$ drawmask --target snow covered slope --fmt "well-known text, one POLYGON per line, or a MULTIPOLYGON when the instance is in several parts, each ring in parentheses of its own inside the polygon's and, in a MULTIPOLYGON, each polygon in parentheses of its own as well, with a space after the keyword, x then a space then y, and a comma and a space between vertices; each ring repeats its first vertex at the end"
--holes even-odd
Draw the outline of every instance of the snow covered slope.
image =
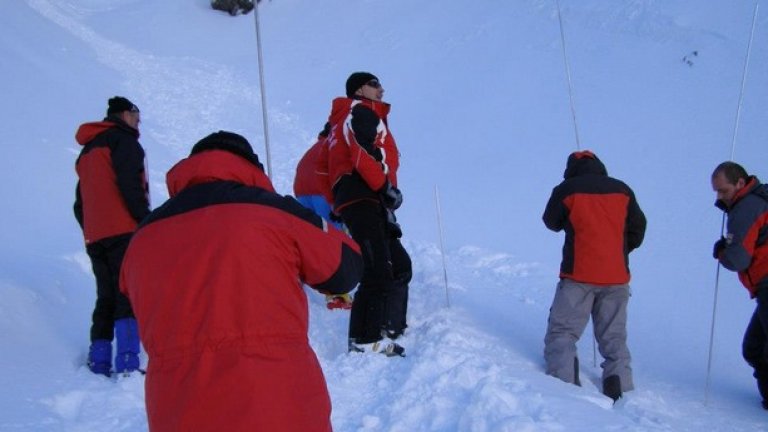
MULTIPOLYGON (((543 375, 543 336, 558 269, 562 236, 547 231, 539 219, 552 187, 560 181, 568 153, 576 148, 555 1, 271 0, 260 4, 274 184, 281 193, 289 193, 295 164, 325 122, 332 98, 341 94, 349 72, 367 69, 380 77, 392 106, 390 121, 402 153, 401 184, 406 199, 400 216, 415 269, 409 310, 408 357, 399 359, 345 353, 347 312, 326 312, 321 297, 310 290, 311 340, 323 366, 333 401, 333 423, 336 431, 753 431, 768 429, 768 416, 760 407, 751 372, 740 357, 740 340, 753 306, 733 274, 721 272, 709 402, 703 403, 716 267, 709 254, 721 224, 708 179, 714 165, 730 157, 738 99, 754 3, 681 0, 560 1, 581 147, 595 150, 613 175, 631 184, 650 222, 645 245, 632 256, 633 279, 629 329, 637 389, 616 408, 599 391, 599 358, 595 366, 589 329, 580 345, 585 387, 574 387, 543 375), (434 197, 436 184, 441 193, 449 283, 447 296, 438 244, 434 197)), ((0 267, 0 430, 49 431, 146 430, 142 377, 122 378, 115 382, 91 374, 83 367, 95 287, 71 206, 74 198, 75 129, 81 122, 102 118, 109 96, 128 96, 142 109, 142 142, 148 153, 153 207, 165 200, 164 173, 204 135, 222 128, 243 134, 264 154, 253 14, 236 18, 211 10, 207 0, 26 0, 0 2, 0 112, 6 161, 1 177, 0 267)), ((768 18, 758 16, 736 142, 735 159, 764 180, 768 177, 768 107, 768 18)))

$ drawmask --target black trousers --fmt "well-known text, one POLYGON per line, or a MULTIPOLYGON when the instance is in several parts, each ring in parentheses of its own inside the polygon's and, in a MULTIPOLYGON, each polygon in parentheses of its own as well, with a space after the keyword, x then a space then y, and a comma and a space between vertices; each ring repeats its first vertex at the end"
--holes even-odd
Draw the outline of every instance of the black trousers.
POLYGON ((757 380, 758 388, 764 401, 768 401, 768 283, 761 286, 758 290, 756 299, 756 307, 745 333, 742 346, 742 354, 747 363, 754 368, 754 376, 757 380))
POLYGON ((114 322, 119 319, 134 317, 131 305, 127 297, 119 291, 119 278, 122 261, 130 239, 131 234, 125 234, 104 239, 86 246, 86 250, 90 258, 97 287, 97 297, 92 317, 92 324, 90 332, 91 341, 98 340, 112 340, 114 336, 114 322))
POLYGON ((393 339, 401 335, 407 326, 406 320, 408 297, 408 285, 412 276, 412 268, 411 259, 399 240, 401 233, 399 227, 388 219, 387 210, 380 204, 369 201, 362 201, 342 208, 341 215, 354 240, 360 245, 364 262, 364 270, 362 279, 355 295, 350 317, 349 338, 357 343, 371 343, 382 339, 382 330, 393 339))

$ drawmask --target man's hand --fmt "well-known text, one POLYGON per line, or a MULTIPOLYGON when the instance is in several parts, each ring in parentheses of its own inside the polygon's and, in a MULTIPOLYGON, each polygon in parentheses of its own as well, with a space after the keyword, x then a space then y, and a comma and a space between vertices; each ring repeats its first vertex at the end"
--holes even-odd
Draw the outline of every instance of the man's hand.
POLYGON ((387 180, 384 185, 379 192, 382 198, 385 207, 389 209, 394 210, 398 209, 401 205, 403 201, 403 197, 399 189, 391 185, 389 181, 387 180))
POLYGON ((725 237, 721 237, 718 241, 716 241, 713 247, 713 256, 714 258, 719 260, 722 250, 726 248, 727 244, 727 240, 725 237))

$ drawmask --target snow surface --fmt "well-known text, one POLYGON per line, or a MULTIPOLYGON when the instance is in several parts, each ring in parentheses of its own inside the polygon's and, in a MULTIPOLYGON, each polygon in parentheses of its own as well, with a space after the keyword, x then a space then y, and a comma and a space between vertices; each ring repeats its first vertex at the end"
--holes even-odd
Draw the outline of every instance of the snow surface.
MULTIPOLYGON (((599 358, 595 366, 589 329, 580 343, 584 387, 565 384, 543 374, 543 335, 559 264, 562 235, 547 231, 539 219, 552 187, 560 181, 566 157, 576 146, 555 1, 272 0, 260 6, 274 184, 281 193, 290 193, 295 164, 318 132, 350 71, 370 70, 380 77, 392 106, 391 126, 402 152, 401 184, 406 201, 399 215, 414 265, 405 359, 345 353, 347 312, 326 312, 321 297, 310 290, 311 340, 325 371, 333 403, 333 423, 336 431, 768 431, 768 414, 761 408, 751 372, 740 356, 740 341, 753 305, 733 274, 723 270, 718 279, 710 251, 722 225, 708 180, 714 166, 732 155, 760 178, 768 179, 768 106, 768 14, 758 16, 737 131, 736 114, 754 7, 753 1, 673 0, 560 1, 581 147, 595 150, 611 173, 632 185, 649 221, 645 245, 631 256, 633 274, 629 332, 637 388, 615 407, 599 391, 599 358), (435 187, 440 188, 449 290, 444 287, 435 204, 435 187), (714 303, 717 307, 709 391, 705 393, 710 329, 714 303)), ((147 151, 154 207, 165 200, 164 173, 206 134, 221 129, 239 131, 265 158, 253 14, 234 18, 210 9, 208 0, 8 0, 0 2, 1 139, 7 156, 1 175, 0 282, 0 431, 146 431, 142 376, 109 380, 92 374, 84 367, 95 288, 89 264, 71 208, 74 197, 77 125, 102 118, 109 96, 126 95, 142 109, 142 142, 147 151)))

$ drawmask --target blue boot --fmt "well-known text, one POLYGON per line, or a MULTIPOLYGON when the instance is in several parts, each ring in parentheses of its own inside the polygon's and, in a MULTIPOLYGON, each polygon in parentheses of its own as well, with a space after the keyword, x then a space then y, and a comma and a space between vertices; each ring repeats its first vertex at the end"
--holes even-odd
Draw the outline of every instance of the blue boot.
POLYGON ((117 352, 115 360, 115 371, 118 373, 128 373, 139 369, 139 358, 140 346, 137 322, 134 318, 126 318, 115 321, 115 333, 117 345, 117 352))
POLYGON ((112 361, 112 345, 110 340, 95 340, 91 342, 88 357, 88 366, 91 371, 96 374, 101 374, 108 377, 111 375, 112 361))

